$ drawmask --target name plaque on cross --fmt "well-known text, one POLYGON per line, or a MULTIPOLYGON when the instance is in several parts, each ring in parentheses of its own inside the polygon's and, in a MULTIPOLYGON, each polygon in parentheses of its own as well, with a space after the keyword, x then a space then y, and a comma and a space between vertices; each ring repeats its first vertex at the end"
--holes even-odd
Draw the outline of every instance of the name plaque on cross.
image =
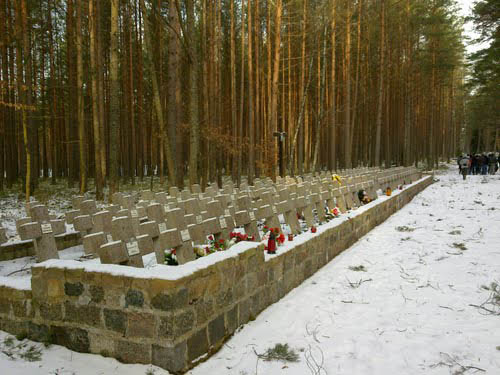
POLYGON ((160 232, 163 232, 167 230, 166 223, 160 223, 158 226, 160 232))
POLYGON ((196 218, 196 222, 198 225, 202 223, 203 221, 202 217, 201 215, 197 215, 196 218))
POLYGON ((220 225, 222 229, 226 229, 227 228, 227 224, 225 218, 221 218, 220 221, 220 225))
POLYGON ((183 242, 189 241, 191 239, 190 236, 189 232, 186 228, 185 230, 181 230, 181 238, 183 242))
POLYGON ((41 224, 41 228, 42 234, 49 234, 53 232, 52 229, 52 227, 50 223, 46 223, 48 224, 41 224))
POLYGON ((107 234, 106 236, 107 240, 107 242, 113 242, 113 239, 111 234, 107 234))
POLYGON ((256 217, 255 219, 255 215, 253 211, 250 211, 249 214, 251 220, 254 221, 255 221, 256 217))
POLYGON ((131 210, 131 217, 133 218, 137 218, 138 216, 138 211, 136 210, 131 210))
POLYGON ((225 209, 225 214, 226 216, 230 216, 230 212, 229 209, 225 209))
POLYGON ((274 214, 277 214, 277 210, 276 206, 272 206, 272 210, 274 214))
POLYGON ((131 241, 133 242, 126 243, 126 245, 127 251, 129 256, 132 256, 140 254, 140 253, 137 241, 131 241))

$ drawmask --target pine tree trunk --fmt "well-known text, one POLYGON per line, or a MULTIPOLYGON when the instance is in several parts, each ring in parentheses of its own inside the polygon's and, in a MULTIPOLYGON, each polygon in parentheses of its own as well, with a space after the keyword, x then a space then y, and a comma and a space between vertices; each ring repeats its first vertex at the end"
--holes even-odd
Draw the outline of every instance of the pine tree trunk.
POLYGON ((97 44, 96 35, 97 31, 96 27, 95 0, 89 0, 89 23, 90 45, 90 70, 91 80, 92 102, 92 120, 93 126, 94 148, 95 184, 96 190, 96 200, 103 200, 103 180, 101 158, 101 139, 100 122, 98 98, 99 95, 98 76, 96 45, 97 44))
POLYGON ((169 1, 169 8, 168 19, 170 28, 168 34, 168 66, 167 89, 168 93, 167 98, 167 127, 168 141, 170 146, 173 168, 173 173, 176 177, 175 182, 177 186, 182 187, 183 183, 182 176, 182 164, 180 166, 181 156, 178 150, 179 140, 181 136, 178 126, 180 114, 179 73, 179 43, 180 29, 177 6, 175 1, 169 1))
POLYGON ((143 73, 142 40, 142 36, 141 29, 142 31, 141 13, 138 9, 137 2, 134 0, 135 10, 135 21, 136 43, 136 57, 137 61, 136 65, 137 69, 137 88, 136 111, 137 124, 139 143, 138 155, 139 159, 139 176, 141 181, 143 181, 147 157, 146 154, 148 152, 147 143, 147 135, 143 128, 145 126, 144 121, 144 113, 143 108, 144 104, 143 95, 143 73))
POLYGON ((336 113, 337 109, 336 104, 336 41, 336 2, 332 4, 331 27, 332 31, 331 40, 332 48, 331 55, 332 53, 331 59, 332 63, 331 70, 331 78, 332 96, 330 132, 330 140, 331 144, 330 155, 330 165, 331 170, 336 170, 336 113))
MULTIPOLYGON (((357 32, 357 46, 356 69, 356 73, 354 87, 355 85, 354 96, 354 103, 352 108, 351 125, 350 144, 351 150, 355 150, 354 138, 356 131, 358 127, 356 123, 358 109, 359 85, 360 62, 361 52, 361 33, 362 11, 362 0, 358 0, 358 9, 357 32)), ((357 155, 354 159, 355 164, 357 164, 357 155)), ((353 154, 356 155, 356 153, 353 154)))
POLYGON ((381 0, 381 16, 380 51, 379 81, 378 96, 377 114, 376 127, 375 150, 375 166, 380 166, 381 140, 382 119, 383 105, 384 83, 384 71, 385 43, 384 45, 385 39, 384 37, 385 33, 385 0, 381 0))
POLYGON ((83 194, 87 189, 87 161, 86 138, 86 134, 84 112, 83 72, 82 42, 82 33, 83 33, 81 20, 82 14, 82 7, 83 5, 81 1, 76 1, 76 43, 77 65, 76 93, 77 99, 77 120, 78 134, 79 156, 80 184, 79 183, 80 190, 80 194, 83 194))
MULTIPOLYGON (((234 4, 235 0, 230 0, 230 60, 231 82, 231 124, 232 134, 235 138, 236 144, 238 144, 237 133, 238 135, 237 126, 237 114, 236 91, 236 47, 235 24, 235 15, 234 4)), ((232 159, 232 180, 237 181, 238 154, 239 154, 238 147, 233 154, 232 159)))
MULTIPOLYGON (((200 137, 200 131, 198 105, 198 52, 195 27, 194 0, 187 0, 187 43, 189 51, 189 93, 188 116, 190 128, 190 142, 189 165, 189 181, 190 185, 198 183, 198 160, 200 137)), ((235 55, 232 48, 231 56, 235 55)), ((230 19, 233 20, 233 14, 230 19)), ((233 108, 233 112, 237 109, 233 108)))
POLYGON ((253 83, 253 45, 252 36, 253 36, 252 19, 251 0, 248 0, 247 4, 248 26, 248 76, 249 74, 248 83, 248 129, 249 139, 248 162, 248 183, 252 186, 255 172, 254 149, 254 118, 253 95, 254 86, 253 83))
POLYGON ((21 114, 24 149, 26 155, 25 176, 25 194, 26 202, 29 202, 31 193, 31 169, 32 165, 31 161, 32 157, 31 146, 29 139, 30 126, 27 113, 31 108, 31 92, 32 88, 31 79, 31 69, 29 37, 30 30, 28 30, 27 21, 27 5, 26 0, 21 0, 18 4, 18 13, 17 17, 18 33, 18 47, 16 56, 17 60, 18 78, 19 96, 21 103, 21 114), (24 54, 24 60, 22 57, 24 54))
MULTIPOLYGON (((278 131, 278 99, 279 91, 278 82, 279 78, 280 56, 281 34, 282 1, 283 0, 276 0, 276 15, 274 37, 275 37, 274 44, 273 69, 271 95, 271 124, 270 129, 273 133, 278 131)), ((276 168, 278 164, 277 151, 275 147, 275 142, 273 142, 273 151, 271 167, 271 178, 276 182, 276 168)))
POLYGON ((118 48, 119 38, 118 34, 119 26, 119 0, 111 0, 110 38, 110 70, 109 74, 110 86, 110 147, 110 190, 109 199, 112 203, 112 197, 115 192, 119 191, 119 148, 120 144, 119 139, 120 113, 119 83, 118 79, 119 73, 119 57, 118 48))
MULTIPOLYGON (((241 66, 240 89, 240 114, 238 126, 238 136, 237 143, 242 146, 243 142, 243 133, 244 111, 245 73, 245 28, 244 13, 242 10, 241 15, 241 66)), ((242 147, 238 147, 237 178, 237 184, 239 187, 241 183, 242 165, 242 156, 243 152, 242 147)), ((244 0, 241 5, 244 6, 244 0)))
POLYGON ((344 123, 344 168, 351 168, 352 166, 351 130, 351 122, 350 118, 351 110, 351 17, 350 0, 347 0, 346 28, 345 33, 346 40, 345 43, 345 78, 344 91, 345 89, 344 97, 345 95, 344 114, 345 118, 344 123))
POLYGON ((261 31, 260 23, 259 0, 255 0, 254 8, 255 10, 254 30, 253 32, 254 36, 255 74, 255 98, 254 102, 255 104, 254 127, 254 143, 257 150, 256 153, 254 147, 254 154, 255 176, 260 178, 261 170, 261 160, 262 152, 260 152, 260 147, 259 143, 260 135, 261 118, 260 99, 260 29, 261 31))
MULTIPOLYGON (((144 24, 144 28, 146 43, 146 48, 148 56, 148 61, 151 73, 151 79, 153 95, 153 103, 160 131, 160 148, 163 149, 163 143, 165 148, 170 186, 175 186, 175 180, 174 167, 170 144, 168 141, 164 142, 163 140, 167 135, 165 127, 163 112, 158 82, 157 75, 154 65, 151 60, 153 48, 152 47, 152 35, 150 29, 149 21, 147 15, 147 11, 143 0, 140 0, 141 10, 144 24)), ((160 160, 160 169, 163 170, 163 160, 160 160)))
POLYGON ((98 98, 97 103, 98 107, 99 125, 99 133, 100 147, 99 149, 100 157, 99 156, 102 186, 106 186, 107 167, 106 142, 105 130, 106 126, 105 113, 105 101, 106 99, 104 89, 104 63, 102 55, 102 46, 101 17, 101 7, 103 3, 101 0, 94 3, 95 18, 95 56, 97 64, 96 69, 97 78, 98 98))
MULTIPOLYGON (((320 141, 322 133, 322 125, 324 118, 324 108, 326 77, 326 25, 323 36, 323 43, 322 54, 323 64, 320 71, 319 69, 317 70, 321 72, 320 74, 319 87, 320 85, 319 106, 316 130, 316 137, 314 149, 313 158, 312 171, 315 172, 318 170, 318 157, 320 145, 320 141)), ((320 63, 322 59, 318 59, 320 63)), ((318 57, 320 52, 318 50, 318 57)))

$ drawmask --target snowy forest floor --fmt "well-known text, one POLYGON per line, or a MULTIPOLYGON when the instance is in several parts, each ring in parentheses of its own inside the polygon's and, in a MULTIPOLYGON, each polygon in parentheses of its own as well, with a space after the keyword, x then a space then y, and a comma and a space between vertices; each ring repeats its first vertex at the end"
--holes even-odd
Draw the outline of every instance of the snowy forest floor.
MULTIPOLYGON (((360 374, 472 374, 477 373, 498 374, 500 367, 500 190, 500 176, 468 176, 464 182, 454 165, 448 170, 440 170, 435 177, 438 181, 416 197, 406 206, 324 267, 278 302, 266 309, 253 321, 243 327, 212 358, 187 373, 191 375, 259 375, 287 374, 291 375, 360 374), (263 354, 278 343, 285 344, 298 355, 296 362, 265 361, 263 354)), ((8 334, 0 332, 0 370, 7 375, 42 374, 164 374, 168 373, 153 366, 127 365, 99 356, 76 353, 55 345, 49 348, 23 339, 24 348, 19 348, 17 340, 8 339, 8 334), (32 344, 40 350, 40 361, 30 362, 25 354, 32 344)))

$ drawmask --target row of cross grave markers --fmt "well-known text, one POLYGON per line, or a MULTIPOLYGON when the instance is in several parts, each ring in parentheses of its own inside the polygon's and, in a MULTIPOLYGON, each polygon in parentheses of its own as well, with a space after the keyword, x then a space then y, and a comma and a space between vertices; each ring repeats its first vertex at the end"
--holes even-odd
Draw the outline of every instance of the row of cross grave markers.
MULTIPOLYGON (((260 227, 280 228, 285 223, 293 235, 327 221, 329 212, 337 208, 342 213, 366 203, 359 198, 359 190, 364 191, 369 199, 377 199, 377 190, 383 190, 388 186, 394 189, 417 180, 421 176, 417 169, 399 167, 387 170, 365 169, 345 171, 342 176, 334 179, 330 173, 309 174, 296 178, 279 178, 275 184, 268 178, 256 179, 251 187, 244 180, 237 189, 231 181, 226 180, 220 189, 215 185, 209 185, 203 193, 199 185, 180 191, 175 187, 169 188, 169 193, 145 191, 135 194, 114 193, 112 204, 99 211, 94 200, 79 196, 72 198, 73 210, 66 212, 66 219, 82 237, 85 254, 89 257, 99 256, 101 263, 121 264, 139 267, 144 267, 143 256, 154 253, 158 264, 165 263, 165 252, 173 248, 179 264, 195 260, 193 246, 205 244, 211 235, 217 240, 229 238, 234 230, 238 228, 257 241, 261 240, 260 227)), ((34 240, 37 261, 58 257, 54 236, 65 232, 65 222, 49 215, 46 207, 36 202, 30 202, 26 208, 29 217, 19 220, 16 224, 22 240, 34 240)))

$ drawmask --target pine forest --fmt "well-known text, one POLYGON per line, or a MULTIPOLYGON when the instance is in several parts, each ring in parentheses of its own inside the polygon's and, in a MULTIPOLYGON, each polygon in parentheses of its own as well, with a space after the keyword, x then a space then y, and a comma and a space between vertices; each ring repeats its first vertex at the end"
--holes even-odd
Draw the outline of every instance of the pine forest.
POLYGON ((464 47, 463 23, 452 0, 0 0, 0 191, 18 184, 27 198, 35 192, 41 180, 60 181, 83 192, 94 190, 99 200, 108 188, 111 196, 120 186, 158 176, 160 184, 182 188, 198 182, 202 186, 230 177, 236 182, 267 176, 296 175, 323 170, 337 170, 362 166, 424 165, 430 168, 463 152, 496 151, 500 146, 498 36, 498 4, 491 0, 477 1, 472 22, 481 30, 481 39, 492 44, 467 59, 464 47))

